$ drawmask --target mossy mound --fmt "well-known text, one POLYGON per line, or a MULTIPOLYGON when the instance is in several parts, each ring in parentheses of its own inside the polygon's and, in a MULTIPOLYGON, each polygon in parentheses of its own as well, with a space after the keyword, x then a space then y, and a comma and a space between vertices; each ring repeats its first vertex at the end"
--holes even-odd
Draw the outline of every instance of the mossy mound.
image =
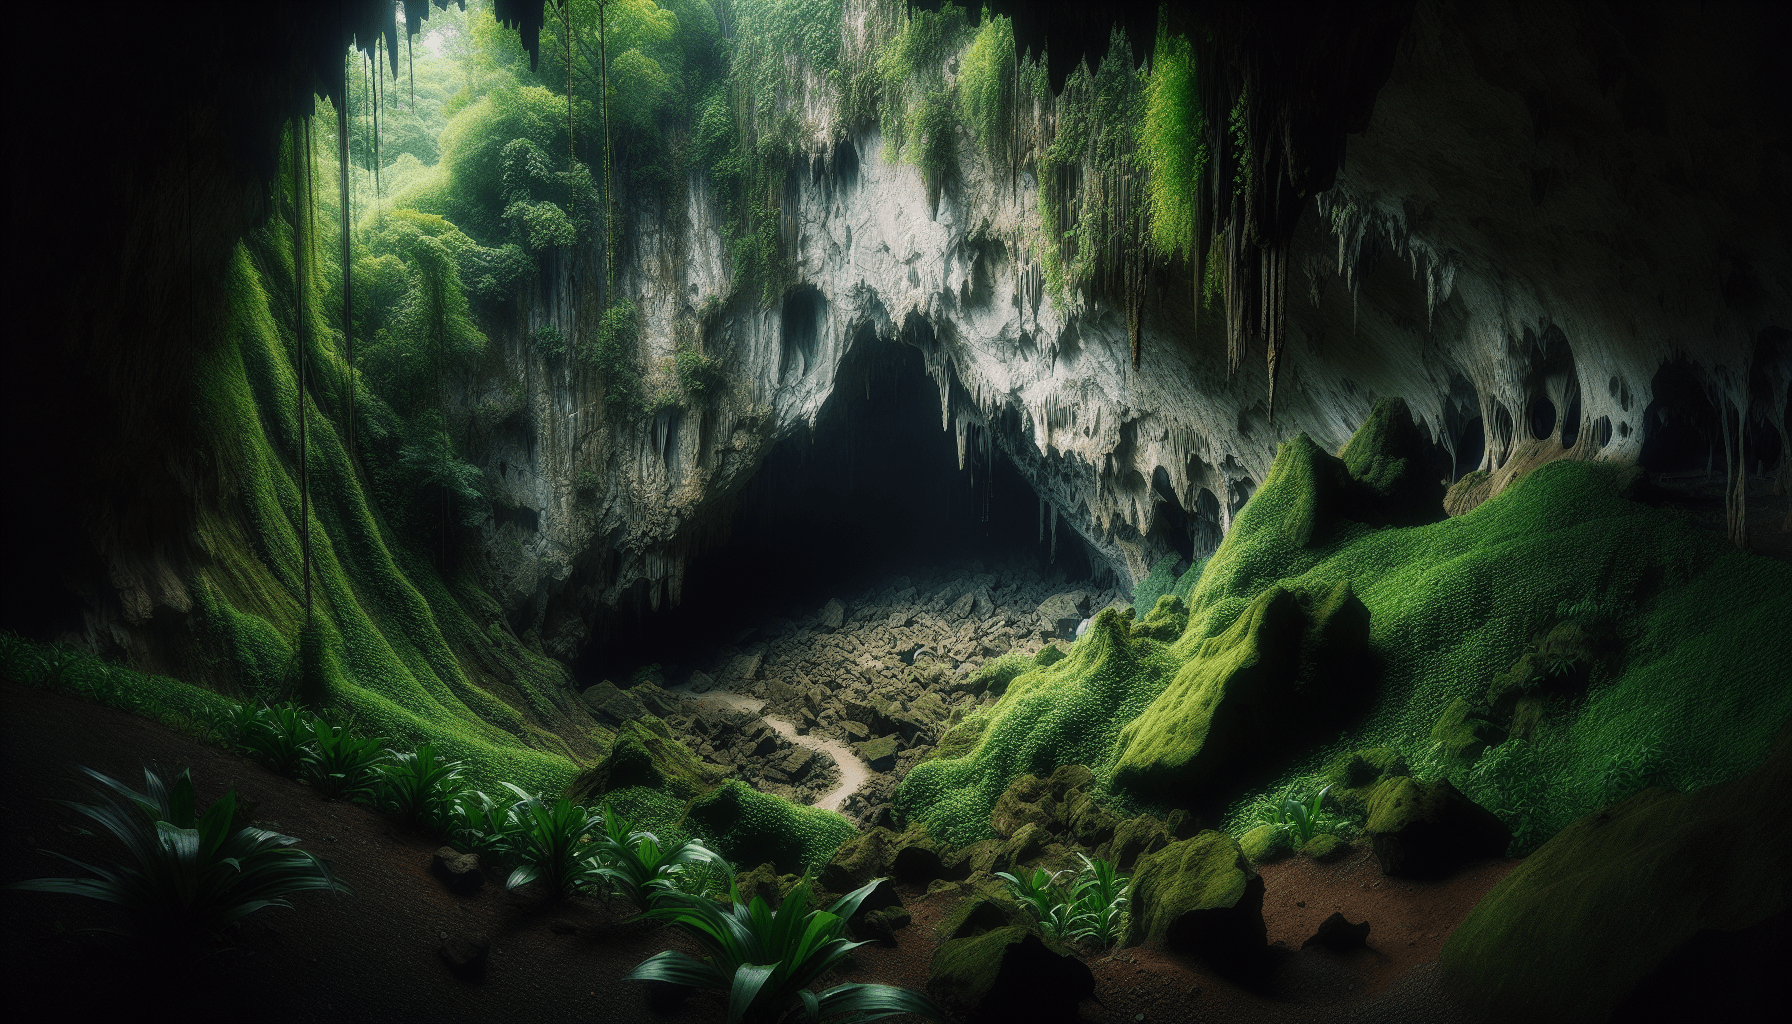
POLYGON ((1239 840, 1240 849, 1252 864, 1270 863, 1285 858, 1294 848, 1284 827, 1272 824, 1262 824, 1248 831, 1239 840))
POLYGON ((1093 973, 1081 960, 1052 948, 1025 927, 1009 926, 941 943, 931 959, 928 993, 945 1009, 969 1021, 1076 1021, 1078 1002, 1095 994, 1093 973))
POLYGON ((710 838, 721 853, 735 863, 772 863, 780 873, 799 873, 828 863, 841 843, 852 837, 855 831, 849 820, 833 812, 802 806, 753 789, 739 780, 730 780, 709 794, 694 801, 685 815, 685 827, 691 832, 710 838))
POLYGON ((1264 885, 1237 842, 1224 833, 1209 831, 1171 845, 1140 860, 1129 891, 1128 944, 1192 951, 1217 962, 1233 963, 1262 951, 1267 945, 1267 931, 1262 915, 1264 885))
POLYGON ((1490 746, 1496 745, 1505 738, 1505 731, 1474 714, 1467 699, 1459 697, 1448 706, 1433 727, 1428 738, 1436 749, 1445 756, 1473 761, 1490 746))
POLYGON ((1365 495, 1365 505, 1373 511, 1364 519, 1399 526, 1415 526, 1442 520, 1446 515, 1443 505, 1445 488, 1429 459, 1429 445, 1416 428, 1405 400, 1401 398, 1378 399, 1368 418, 1341 451, 1340 458, 1365 495))
POLYGON ((1330 797, 1344 813, 1361 816, 1366 813, 1368 799, 1379 784, 1387 778, 1410 774, 1410 769, 1404 757, 1396 750, 1385 746, 1354 751, 1339 757, 1325 770, 1324 777, 1330 797))
POLYGON ((1321 833, 1313 836, 1298 848, 1299 853, 1315 861, 1324 863, 1340 859, 1348 853, 1352 846, 1336 836, 1328 833, 1321 833))
POLYGON ((1511 832, 1500 819, 1461 794, 1446 778, 1425 784, 1408 777, 1394 777, 1380 784, 1368 802, 1368 820, 1365 829, 1384 875, 1400 877, 1439 877, 1469 861, 1502 855, 1510 842, 1511 832))
POLYGON ((1181 598, 1170 593, 1159 597, 1143 619, 1135 624, 1132 631, 1134 636, 1166 643, 1172 643, 1180 638, 1187 625, 1189 611, 1181 598))
POLYGON ((1192 792, 1198 792, 1291 758, 1353 706, 1366 704, 1368 613, 1345 582, 1319 594, 1304 594, 1273 586, 1263 591, 1225 632, 1202 643, 1160 696, 1121 731, 1122 752, 1115 767, 1114 784, 1149 798, 1167 800, 1192 792))
POLYGON ((609 792, 630 787, 643 787, 662 790, 681 801, 688 801, 711 791, 722 782, 722 771, 703 762, 685 745, 672 738, 664 723, 650 715, 623 723, 610 749, 598 763, 580 773, 568 787, 565 794, 570 800, 595 805, 609 792))
POLYGON ((1792 806, 1783 796, 1792 786, 1792 730, 1785 731, 1772 755, 1756 771, 1695 793, 1679 794, 1654 788, 1571 823, 1503 878, 1470 913, 1445 944, 1441 962, 1448 977, 1503 1019, 1604 1020, 1658 965, 1711 932, 1737 932, 1786 913, 1792 902, 1792 806))

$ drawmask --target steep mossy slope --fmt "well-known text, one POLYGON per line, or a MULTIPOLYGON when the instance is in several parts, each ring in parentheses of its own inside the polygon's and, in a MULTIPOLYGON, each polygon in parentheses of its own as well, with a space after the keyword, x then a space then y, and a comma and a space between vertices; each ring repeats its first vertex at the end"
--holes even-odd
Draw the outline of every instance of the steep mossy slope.
MULTIPOLYGON (((308 280, 306 443, 312 558, 312 626, 305 626, 299 463, 299 419, 290 235, 279 220, 241 245, 230 269, 228 335, 201 368, 198 413, 225 486, 205 510, 196 533, 209 559, 186 581, 196 605, 180 663, 213 665, 204 682, 248 698, 281 696, 297 683, 302 695, 354 718, 358 729, 409 745, 431 740, 484 776, 549 791, 561 789, 574 773, 574 756, 592 753, 593 726, 571 700, 565 668, 526 649, 498 625, 501 609, 464 571, 440 567, 383 526, 364 479, 346 452, 337 423, 347 417, 347 366, 332 344, 332 326, 318 314, 317 286, 308 280)), ((393 415, 363 387, 356 396, 364 444, 377 444, 393 415)))
POLYGON ((1062 662, 1018 675, 1002 700, 966 725, 978 740, 963 755, 917 765, 898 794, 899 809, 958 841, 984 836, 995 798, 1015 775, 1083 762, 1118 796, 1205 809, 1233 802, 1230 827, 1249 827, 1253 792, 1319 785, 1324 766, 1355 748, 1397 750, 1426 778, 1445 776, 1512 826, 1517 850, 1529 850, 1575 818, 1655 783, 1690 790, 1734 777, 1761 762, 1776 728, 1792 714, 1792 692, 1781 685, 1792 658, 1792 569, 1740 552, 1683 517, 1633 500, 1640 474, 1618 465, 1572 462, 1549 464, 1465 516, 1411 526, 1374 525, 1436 518, 1412 496, 1436 496, 1400 478, 1423 471, 1404 458, 1411 428, 1398 403, 1386 403, 1347 447, 1348 465, 1298 436, 1283 444, 1273 470, 1214 555, 1175 588, 1190 595, 1188 625, 1174 645, 1135 636, 1129 620, 1106 613, 1062 662), (1566 620, 1584 624, 1597 653, 1527 683, 1532 720, 1476 759, 1445 756, 1432 740, 1433 725, 1459 699, 1498 719, 1488 688, 1566 620), (1313 668, 1288 653, 1297 594, 1315 601, 1342 588, 1367 611, 1367 685, 1352 696, 1324 686, 1302 692, 1313 668), (1189 774, 1230 694, 1270 668, 1285 696, 1257 717, 1256 781, 1203 782, 1205 770, 1189 774))

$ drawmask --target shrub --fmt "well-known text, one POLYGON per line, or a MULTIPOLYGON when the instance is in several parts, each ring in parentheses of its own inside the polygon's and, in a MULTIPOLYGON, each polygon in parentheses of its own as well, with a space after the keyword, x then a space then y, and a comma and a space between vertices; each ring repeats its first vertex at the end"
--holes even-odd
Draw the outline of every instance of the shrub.
POLYGON ((445 829, 454 799, 461 786, 462 767, 460 762, 442 760, 433 743, 425 742, 412 753, 388 748, 389 762, 376 766, 380 776, 379 797, 380 808, 411 821, 421 820, 438 829, 445 829))
POLYGON ((806 876, 774 911, 757 895, 745 906, 738 901, 738 890, 731 887, 732 905, 725 907, 705 897, 668 892, 667 905, 644 914, 647 919, 665 920, 689 934, 707 951, 702 961, 670 949, 646 960, 627 976, 627 980, 662 981, 729 993, 729 1024, 746 1021, 775 1021, 793 1013, 801 1020, 817 1021, 835 1014, 862 1021, 904 1012, 940 1022, 943 1013, 925 996, 890 985, 841 984, 818 994, 808 988, 862 943, 841 938, 846 922, 883 879, 877 879, 836 901, 828 910, 810 909, 811 881, 806 876))
POLYGON ((336 728, 320 720, 312 722, 313 742, 303 750, 305 778, 327 799, 372 798, 379 775, 377 768, 383 741, 371 738, 358 738, 350 735, 346 728, 336 728))
POLYGON ((294 704, 287 703, 258 709, 252 720, 243 722, 243 730, 237 741, 239 749, 277 773, 290 777, 296 777, 305 761, 305 742, 311 734, 312 717, 294 704))
POLYGON ((584 846, 597 819, 583 807, 562 797, 549 802, 538 797, 518 802, 509 813, 518 822, 516 850, 522 862, 513 870, 506 883, 509 891, 540 880, 551 898, 564 899, 579 889, 588 887, 599 877, 595 854, 585 852, 584 846))
POLYGON ((1086 941, 1100 949, 1107 949, 1119 937, 1127 899, 1127 880, 1111 862, 1079 854, 1085 866, 1073 876, 1068 869, 1054 873, 1038 870, 1016 874, 998 871, 997 876, 1007 882, 1014 895, 1035 917, 1044 936, 1049 939, 1086 941))
POLYGON ((199 815, 189 773, 183 771, 170 786, 155 770, 145 769, 145 792, 140 792, 85 766, 81 771, 100 785, 88 789, 95 802, 58 801, 87 817, 125 845, 127 857, 114 865, 94 865, 53 853, 86 872, 88 877, 36 879, 15 883, 8 888, 84 896, 116 904, 126 913, 136 934, 182 949, 196 941, 217 937, 225 926, 266 906, 292 906, 284 898, 295 892, 318 889, 349 892, 322 861, 308 852, 290 849, 297 839, 251 827, 230 828, 236 809, 235 791, 229 791, 199 815))
POLYGON ((665 894, 679 890, 686 866, 705 865, 719 867, 724 875, 732 877, 735 873, 726 860, 699 842, 689 840, 664 846, 654 833, 635 830, 632 823, 606 801, 600 814, 602 829, 594 844, 598 873, 643 914, 652 909, 665 894))
POLYGON ((502 861, 516 860, 522 845, 523 822, 514 811, 520 803, 533 799, 532 795, 510 783, 503 782, 508 793, 495 798, 481 790, 465 790, 452 797, 447 810, 447 832, 450 839, 460 845, 502 861))

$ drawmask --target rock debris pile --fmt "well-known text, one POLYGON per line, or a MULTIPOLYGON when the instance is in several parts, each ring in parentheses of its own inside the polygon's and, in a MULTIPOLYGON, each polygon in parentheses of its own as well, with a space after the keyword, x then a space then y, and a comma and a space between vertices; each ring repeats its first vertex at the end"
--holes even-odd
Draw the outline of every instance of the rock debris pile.
MULTIPOLYGON (((1022 564, 990 567, 976 562, 891 576, 861 594, 831 599, 807 615, 775 618, 743 632, 699 668, 680 689, 745 697, 740 710, 690 704, 662 710, 638 702, 663 718, 694 752, 767 792, 809 804, 842 778, 829 756, 785 739, 761 715, 787 721, 797 735, 837 741, 851 750, 869 768, 868 781, 846 800, 842 812, 867 824, 889 824, 888 807, 898 782, 972 706, 999 697, 977 673, 987 660, 1012 653, 1032 656, 1055 639, 1073 640, 1083 622, 1106 606, 1127 604, 1124 591, 1075 585, 1022 564), (761 701, 760 716, 743 709, 761 701)), ((636 673, 637 685, 625 690, 601 683, 586 691, 586 704, 628 702, 637 693, 659 693, 664 680, 655 667, 636 673)), ((620 703, 610 717, 623 718, 630 708, 620 703)))

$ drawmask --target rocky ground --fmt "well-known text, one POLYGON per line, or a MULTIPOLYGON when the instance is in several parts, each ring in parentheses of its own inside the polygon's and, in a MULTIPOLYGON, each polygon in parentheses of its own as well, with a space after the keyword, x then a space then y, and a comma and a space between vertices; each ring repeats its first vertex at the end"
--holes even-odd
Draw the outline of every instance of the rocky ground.
POLYGON ((620 722, 644 709, 660 716, 700 756, 761 789, 807 805, 832 790, 842 777, 833 757, 803 744, 800 737, 834 740, 852 750, 865 764, 867 780, 839 809, 862 824, 889 824, 888 807, 897 783, 970 707, 998 696, 983 691, 975 673, 989 659, 1014 652, 1031 656, 1054 639, 1073 639, 1082 622, 1109 604, 1125 605, 1129 597, 1119 589, 1089 589, 1021 564, 986 567, 974 562, 890 576, 863 592, 829 599, 811 612, 773 617, 749 627, 677 678, 652 665, 639 669, 625 687, 603 682, 585 691, 585 702, 601 720, 620 722), (751 699, 725 707, 677 698, 720 693, 751 699), (783 737, 767 718, 789 723, 798 739, 783 737))

